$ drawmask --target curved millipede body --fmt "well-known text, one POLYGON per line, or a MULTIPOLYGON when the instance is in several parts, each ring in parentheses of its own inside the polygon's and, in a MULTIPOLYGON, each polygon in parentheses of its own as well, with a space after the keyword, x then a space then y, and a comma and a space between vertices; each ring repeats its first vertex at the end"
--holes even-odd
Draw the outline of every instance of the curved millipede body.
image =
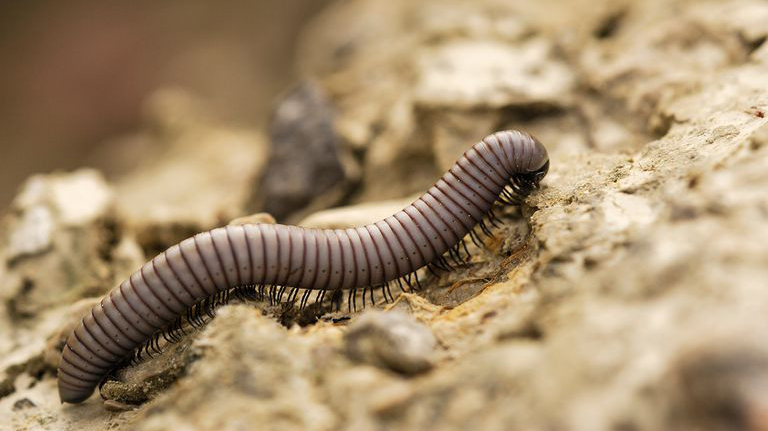
POLYGON ((58 371, 58 388, 62 402, 76 403, 84 401, 110 372, 160 331, 171 326, 198 304, 239 287, 273 286, 271 296, 281 297, 286 287, 290 288, 289 300, 295 300, 298 289, 307 289, 301 300, 305 304, 310 292, 317 291, 320 301, 329 290, 337 298, 344 289, 353 292, 358 288, 385 287, 388 293, 388 283, 409 276, 427 264, 443 267, 446 251, 454 258, 464 237, 478 225, 488 231, 482 222, 497 201, 517 202, 535 188, 547 172, 549 161, 545 147, 529 134, 515 131, 503 131, 488 136, 468 150, 440 180, 411 205, 384 220, 359 228, 339 230, 310 229, 276 224, 254 224, 219 228, 199 234, 173 246, 144 265, 114 289, 86 315, 69 337, 63 350, 58 371))

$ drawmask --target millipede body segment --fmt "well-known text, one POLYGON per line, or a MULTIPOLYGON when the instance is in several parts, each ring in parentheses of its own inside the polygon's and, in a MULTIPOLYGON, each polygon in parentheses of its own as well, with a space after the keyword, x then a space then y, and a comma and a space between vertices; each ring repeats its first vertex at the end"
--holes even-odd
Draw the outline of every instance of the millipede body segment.
POLYGON ((218 294, 242 286, 279 286, 280 298, 286 287, 290 289, 289 300, 295 300, 298 289, 307 289, 302 304, 310 292, 316 291, 320 300, 329 292, 339 297, 342 291, 388 286, 389 282, 408 277, 424 265, 445 263, 444 253, 451 253, 479 223, 485 231, 484 220, 496 202, 517 203, 535 188, 548 171, 549 161, 545 147, 529 134, 515 131, 501 131, 488 136, 464 153, 451 169, 422 196, 403 210, 381 221, 362 227, 340 230, 311 229, 277 224, 255 224, 225 227, 198 234, 173 246, 144 265, 114 289, 86 315, 69 337, 63 350, 58 371, 59 394, 62 402, 79 403, 86 399, 109 373, 158 332, 170 326, 197 304, 218 294))

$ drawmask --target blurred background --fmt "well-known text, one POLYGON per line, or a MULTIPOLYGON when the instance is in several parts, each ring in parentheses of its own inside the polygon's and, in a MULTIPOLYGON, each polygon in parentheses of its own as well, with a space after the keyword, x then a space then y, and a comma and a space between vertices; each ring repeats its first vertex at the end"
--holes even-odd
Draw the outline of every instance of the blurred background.
POLYGON ((103 156, 108 139, 136 129, 141 120, 142 103, 158 88, 179 87, 202 100, 204 106, 227 123, 252 126, 264 121, 268 108, 275 97, 293 78, 291 67, 298 31, 305 22, 326 4, 328 0, 235 0, 224 3, 196 0, 109 2, 78 0, 63 2, 35 0, 22 2, 0 2, 0 179, 0 210, 5 208, 23 180, 32 173, 71 169, 85 165, 99 168, 109 176, 115 164, 103 156))

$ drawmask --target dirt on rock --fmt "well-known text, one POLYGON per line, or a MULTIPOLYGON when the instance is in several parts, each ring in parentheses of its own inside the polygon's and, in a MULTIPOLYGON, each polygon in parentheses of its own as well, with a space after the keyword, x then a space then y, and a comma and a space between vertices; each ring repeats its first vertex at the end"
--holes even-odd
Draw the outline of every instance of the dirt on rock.
MULTIPOLYGON (((537 1, 475 0, 352 0, 333 3, 303 31, 295 66, 316 89, 291 94, 275 109, 323 108, 306 130, 293 131, 283 114, 272 127, 289 145, 270 159, 265 131, 240 129, 215 122, 183 94, 163 92, 148 102, 148 124, 132 138, 156 142, 152 162, 110 182, 93 169, 31 177, 0 221, 0 299, 0 409, 2 430, 229 430, 254 429, 363 430, 768 430, 768 152, 768 3, 756 0, 537 1), (469 145, 495 129, 526 129, 546 144, 552 164, 541 188, 520 207, 500 212, 501 227, 480 247, 470 244, 471 258, 450 272, 424 276, 422 291, 402 294, 389 304, 377 293, 377 312, 330 311, 318 306, 302 312, 280 304, 254 303, 224 305, 205 327, 191 331, 152 359, 118 370, 97 394, 81 405, 60 405, 54 371, 65 332, 92 303, 146 259, 192 233, 221 225, 254 211, 256 187, 268 171, 270 194, 292 196, 279 215, 310 226, 338 228, 374 220, 427 188, 469 145), (280 190, 280 169, 307 169, 319 176, 318 166, 331 166, 331 174, 311 190, 280 190), (296 166, 285 156, 305 142, 324 157, 300 157, 296 166)), ((303 188, 309 176, 291 178, 303 188)))

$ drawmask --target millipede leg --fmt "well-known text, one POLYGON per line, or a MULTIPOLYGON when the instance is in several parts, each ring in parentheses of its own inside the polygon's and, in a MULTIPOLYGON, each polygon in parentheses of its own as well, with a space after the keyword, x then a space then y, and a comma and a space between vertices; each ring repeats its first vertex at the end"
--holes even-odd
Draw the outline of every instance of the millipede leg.
POLYGON ((394 303, 394 299, 391 292, 389 281, 382 286, 382 290, 386 301, 387 301, 388 304, 390 299, 394 303), (389 296, 389 299, 387 299, 387 296, 389 296))
POLYGON ((332 295, 330 300, 332 305, 331 304, 332 309, 335 304, 336 310, 336 312, 340 312, 340 309, 343 297, 342 291, 339 289, 333 291, 332 295))
POLYGON ((397 278, 396 280, 401 292, 406 292, 406 291, 403 286, 401 278, 397 278))
POLYGON ((322 304, 323 301, 326 293, 328 291, 324 290, 318 290, 315 299, 315 304, 322 304))
POLYGON ((411 272, 404 277, 404 279, 409 288, 409 292, 411 292, 413 291, 413 287, 411 283, 411 272))
POLYGON ((490 209, 488 213, 488 220, 491 225, 496 228, 501 228, 501 225, 498 224, 498 219, 496 215, 495 214, 493 209, 490 209))
POLYGON ((483 232, 489 237, 492 238, 494 237, 492 233, 488 228, 484 221, 481 221, 478 225, 483 232))
POLYGON ((460 244, 463 248, 467 255, 467 259, 468 258, 472 255, 471 254, 468 249, 466 242, 463 238, 460 242, 460 244))
POLYGON ((307 301, 310 295, 311 295, 311 291, 310 289, 306 289, 301 299, 299 308, 302 309, 304 309, 307 303, 307 301))
POLYGON ((370 298, 371 304, 373 306, 377 305, 375 303, 375 299, 374 294, 375 288, 372 286, 371 285, 369 294, 370 298))
POLYGON ((291 304, 292 307, 295 303, 300 289, 296 287, 295 287, 293 288, 292 288, 287 299, 287 302, 291 304))
POLYGON ((454 262, 456 266, 460 266, 463 262, 460 256, 455 248, 452 248, 448 250, 449 255, 454 262))
POLYGON ((453 268, 451 264, 446 260, 445 256, 441 256, 437 259, 441 264, 444 271, 449 272, 453 270, 453 268))
POLYGON ((481 248, 485 248, 480 238, 478 237, 476 232, 473 229, 469 231, 469 234, 470 238, 475 245, 481 248))

